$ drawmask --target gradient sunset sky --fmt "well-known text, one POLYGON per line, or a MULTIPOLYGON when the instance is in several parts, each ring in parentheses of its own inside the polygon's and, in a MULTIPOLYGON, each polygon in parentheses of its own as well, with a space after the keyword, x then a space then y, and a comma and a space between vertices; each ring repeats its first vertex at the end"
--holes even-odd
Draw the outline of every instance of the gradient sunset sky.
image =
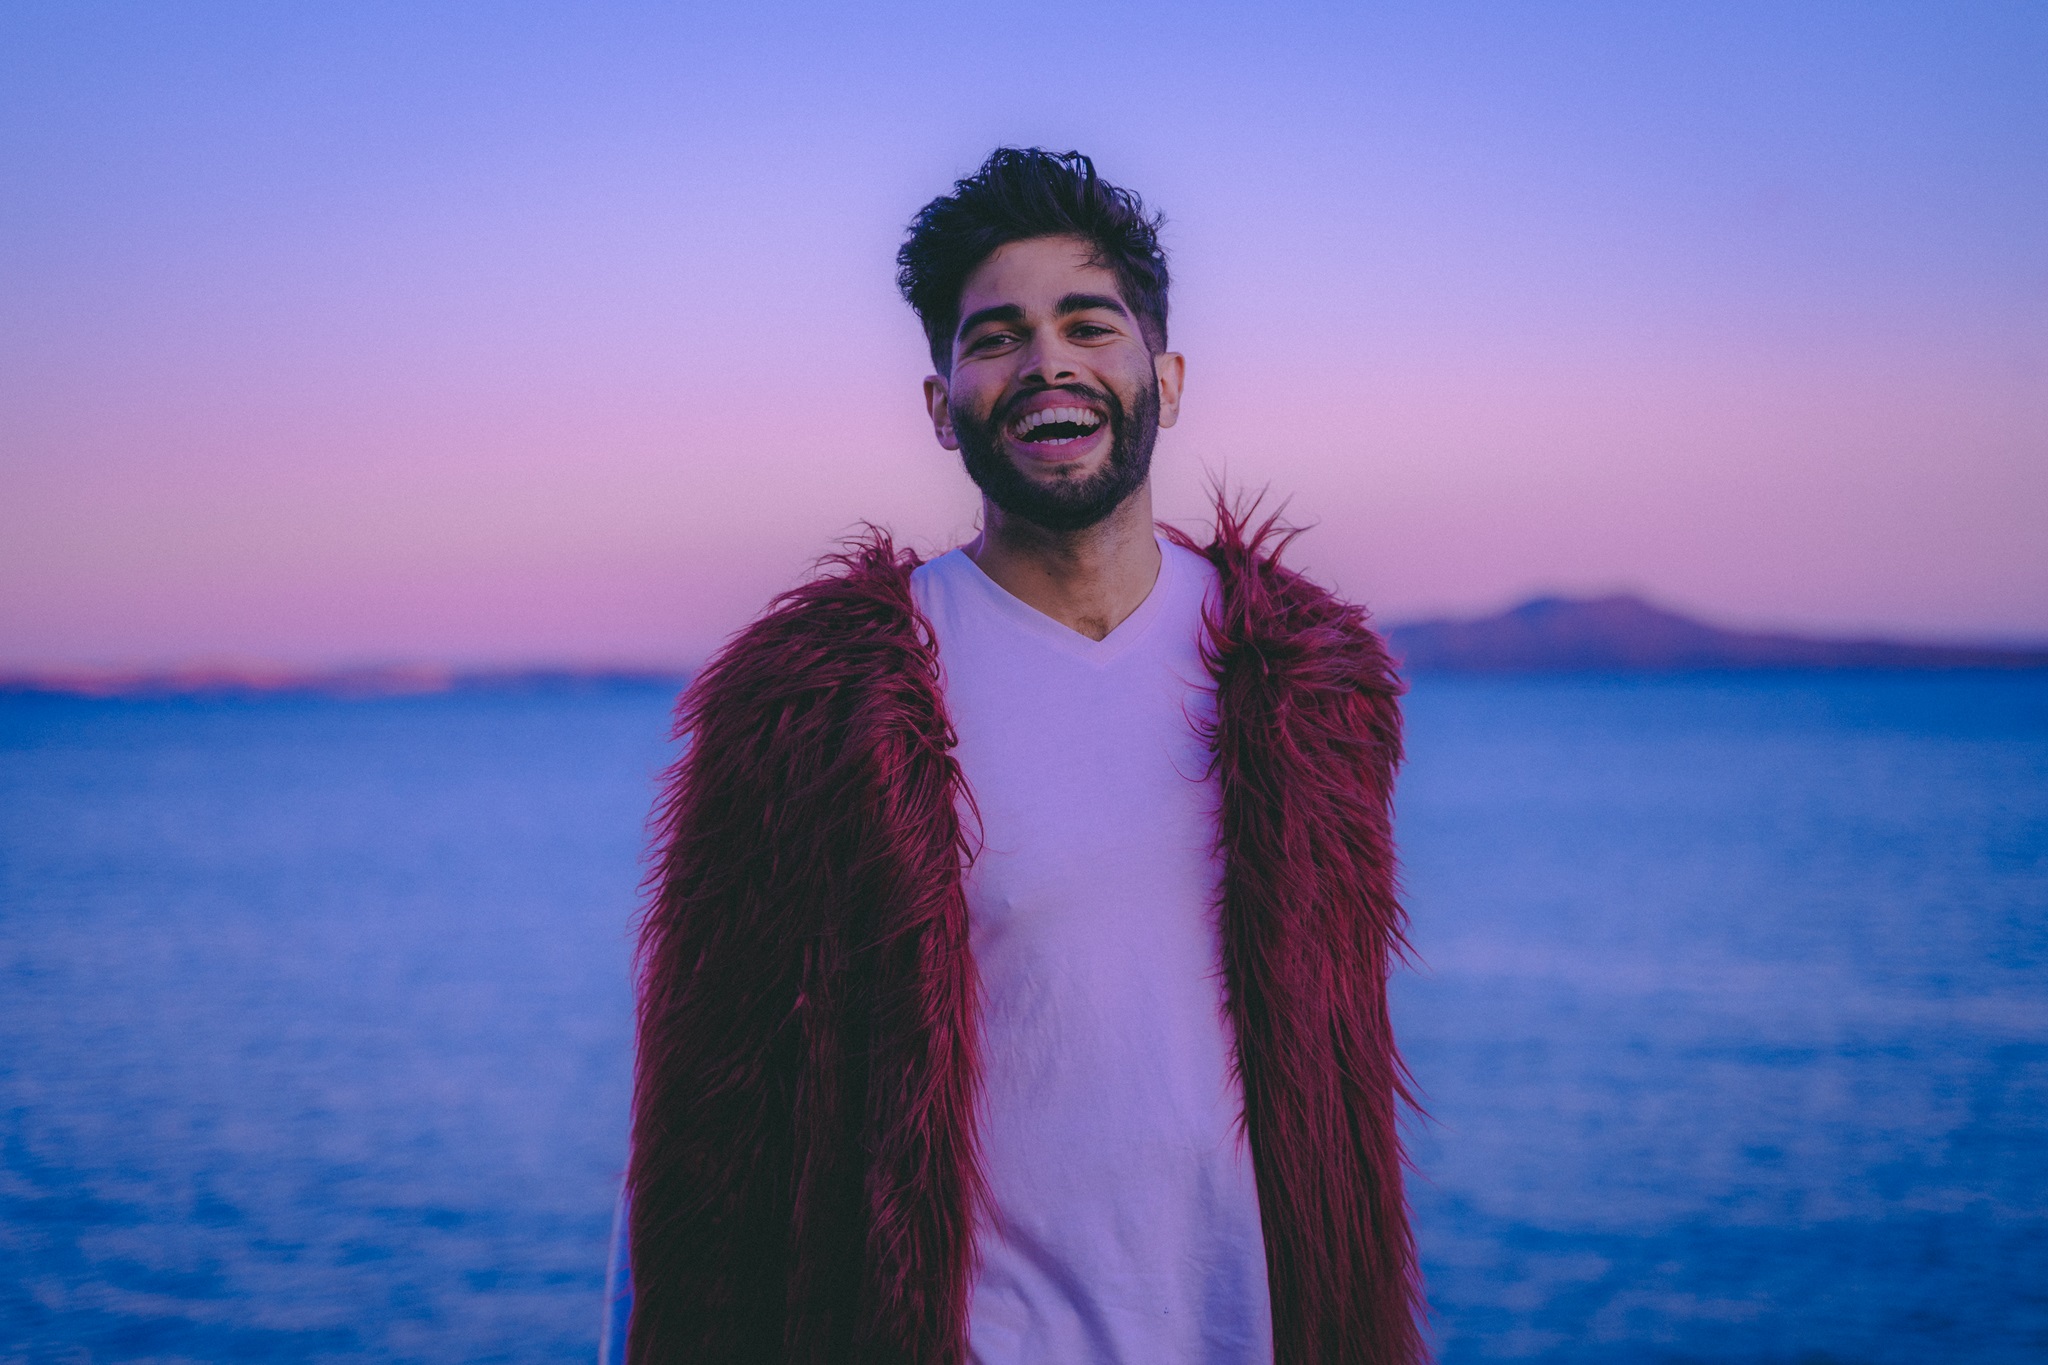
POLYGON ((922 338, 893 289, 891 257, 910 214, 1001 142, 1079 148, 1166 213, 1176 278, 1172 344, 1190 360, 1184 417, 1159 448, 1163 512, 1199 521, 1204 470, 1293 496, 1300 562, 1390 620, 1493 610, 1536 592, 1631 590, 1723 622, 1838 632, 2048 638, 2048 4, 1941 3, 1240 5, 107 4, 68 0, 0 10, 0 667, 159 663, 221 657, 288 662, 657 662, 696 659, 861 518, 932 551, 972 533, 973 491, 921 412, 922 338))

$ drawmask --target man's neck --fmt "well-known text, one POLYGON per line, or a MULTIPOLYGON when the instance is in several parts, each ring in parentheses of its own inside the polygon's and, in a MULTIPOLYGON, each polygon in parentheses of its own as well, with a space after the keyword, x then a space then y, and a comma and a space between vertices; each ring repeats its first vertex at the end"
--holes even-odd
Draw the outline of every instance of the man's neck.
POLYGON ((1075 532, 1052 531, 1007 515, 984 499, 984 529, 965 551, 989 578, 1019 600, 1084 636, 1101 641, 1144 602, 1155 584, 1162 561, 1153 526, 1150 488, 1147 482, 1101 523, 1075 532))

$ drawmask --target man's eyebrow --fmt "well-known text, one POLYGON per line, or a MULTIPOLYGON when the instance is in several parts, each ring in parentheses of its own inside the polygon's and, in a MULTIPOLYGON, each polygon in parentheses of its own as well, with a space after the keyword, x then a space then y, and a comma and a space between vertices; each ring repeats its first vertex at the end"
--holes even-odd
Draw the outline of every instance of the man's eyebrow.
MULTIPOLYGON (((1127 319, 1132 317, 1124 304, 1114 296, 1077 292, 1064 295, 1056 304, 1055 313, 1059 316, 1098 309, 1112 312, 1127 319)), ((1017 323, 1024 319, 1024 310, 1017 304, 999 304, 977 310, 960 320, 955 336, 964 336, 981 325, 992 322, 1017 323)))
POLYGON ((1071 293, 1061 298, 1056 308, 1056 315, 1063 316, 1078 312, 1100 309, 1110 311, 1129 319, 1131 315, 1122 302, 1112 296, 1083 293, 1071 293))
POLYGON ((956 336, 963 336, 980 325, 990 322, 1020 322, 1024 316, 1023 308, 1015 304, 1001 304, 980 309, 962 319, 956 330, 956 336))

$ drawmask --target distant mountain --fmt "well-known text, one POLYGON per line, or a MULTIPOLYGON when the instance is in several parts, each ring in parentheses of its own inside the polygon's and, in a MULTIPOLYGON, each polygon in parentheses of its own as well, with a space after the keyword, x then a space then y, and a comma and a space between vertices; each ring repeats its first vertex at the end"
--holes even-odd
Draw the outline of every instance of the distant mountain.
MULTIPOLYGON (((1720 629, 1624 594, 1590 599, 1540 597, 1492 617, 1470 620, 1432 620, 1393 626, 1386 635, 1405 672, 1546 673, 1687 672, 1755 670, 1871 670, 2048 669, 2048 649, 1920 644, 1881 640, 1836 640, 1720 629)), ((432 665, 376 667, 323 671, 229 664, 148 671, 76 670, 0 673, 0 695, 50 695, 97 697, 290 696, 382 697, 480 691, 545 692, 660 686, 680 690, 689 672, 655 668, 550 668, 461 670, 432 665)))
POLYGON ((1918 644, 1882 640, 1827 640, 1794 635, 1724 630, 1671 612, 1632 596, 1618 595, 1589 599, 1541 597, 1494 616, 1466 621, 1432 620, 1393 627, 1388 633, 1391 648, 1408 672, 1560 673, 1577 672, 1674 672, 1801 669, 1872 670, 2048 669, 2048 649, 1918 644))

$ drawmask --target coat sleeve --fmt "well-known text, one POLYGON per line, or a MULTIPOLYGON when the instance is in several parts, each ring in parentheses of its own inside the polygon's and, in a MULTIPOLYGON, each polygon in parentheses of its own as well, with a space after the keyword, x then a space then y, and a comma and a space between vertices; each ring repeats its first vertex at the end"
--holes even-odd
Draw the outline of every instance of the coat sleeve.
POLYGON ((1362 611, 1279 565, 1274 521, 1253 529, 1224 511, 1212 554, 1224 589, 1209 622, 1211 666, 1219 687, 1215 740, 1225 872, 1220 920, 1248 1139, 1253 1153, 1272 1289, 1275 1358, 1279 1365, 1415 1365, 1428 1356, 1418 1322, 1424 1303, 1404 1191, 1400 1116, 1410 1092, 1387 1009, 1387 974, 1404 949, 1391 820, 1393 786, 1402 751, 1399 680, 1380 640, 1366 625, 1362 611))
POLYGON ((971 990, 950 737, 937 690, 937 661, 908 593, 909 561, 878 541, 832 576, 795 591, 731 642, 686 691, 676 722, 685 742, 658 813, 658 853, 642 922, 628 1226, 634 1289, 626 1358, 633 1362, 947 1358, 964 1313, 974 1175, 971 1149, 971 990))

